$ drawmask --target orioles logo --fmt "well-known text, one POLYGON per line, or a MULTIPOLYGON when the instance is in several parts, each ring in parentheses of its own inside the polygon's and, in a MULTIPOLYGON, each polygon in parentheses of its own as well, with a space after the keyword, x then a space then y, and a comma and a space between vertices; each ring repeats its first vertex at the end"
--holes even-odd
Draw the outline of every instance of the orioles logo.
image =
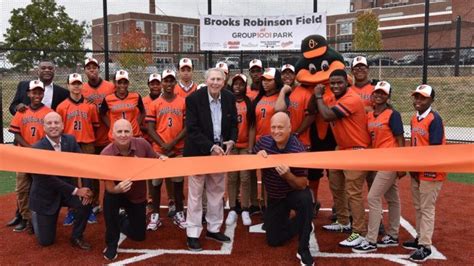
POLYGON ((120 70, 122 71, 119 71, 120 76, 121 75, 124 75, 124 71, 120 70))
POLYGON ((310 39, 308 43, 309 48, 311 49, 315 48, 318 44, 318 42, 312 39, 310 39))
POLYGON ((188 61, 189 60, 185 58, 184 60, 183 58, 183 63, 187 63, 188 61))

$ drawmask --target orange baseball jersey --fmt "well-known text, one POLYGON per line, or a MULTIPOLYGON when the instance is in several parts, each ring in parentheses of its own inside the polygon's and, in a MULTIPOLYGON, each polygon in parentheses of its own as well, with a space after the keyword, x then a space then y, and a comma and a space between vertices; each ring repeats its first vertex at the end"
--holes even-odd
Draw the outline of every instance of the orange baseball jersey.
MULTIPOLYGON (((147 114, 146 121, 149 122, 155 122, 156 133, 165 143, 169 143, 178 136, 185 126, 184 122, 185 116, 185 98, 177 95, 173 100, 169 101, 161 97, 153 101, 147 114)), ((174 148, 174 152, 179 155, 181 154, 184 147, 184 141, 183 139, 177 143, 174 148)), ((157 143, 153 142, 154 150, 160 153, 164 153, 157 143)))
POLYGON ((179 82, 177 82, 174 88, 174 93, 181 97, 185 98, 192 93, 197 90, 197 84, 193 82, 193 83, 190 90, 188 91, 187 91, 181 86, 179 82))
MULTIPOLYGON (((150 95, 147 95, 142 99, 146 113, 147 114, 149 113, 151 104, 154 100, 158 99, 158 97, 152 99, 150 95)), ((149 133, 143 133, 143 137, 148 141, 151 143, 153 142, 151 138, 148 134, 149 133)), ((143 121, 143 126, 146 126, 146 120, 143 121)))
POLYGON ((248 111, 246 102, 243 100, 239 102, 236 102, 237 115, 238 129, 238 137, 236 145, 236 148, 248 148, 249 143, 249 122, 247 118, 247 113, 248 111))
MULTIPOLYGON (((437 112, 432 111, 424 118, 419 121, 416 115, 412 117, 411 124, 411 145, 414 146, 443 145, 447 144, 446 143, 445 132, 443 122, 440 116, 437 112)), ((437 172, 418 172, 418 178, 422 180, 429 181, 444 181, 446 178, 446 173, 437 172)))
POLYGON ((256 105, 255 113, 256 117, 256 141, 258 141, 263 135, 267 135, 271 133, 270 121, 275 111, 274 107, 279 95, 277 92, 276 94, 269 96, 263 96, 260 100, 256 105))
POLYGON ((35 143, 39 140, 45 136, 43 125, 43 120, 46 115, 53 110, 48 107, 42 104, 40 108, 34 109, 29 107, 23 112, 17 112, 12 120, 9 128, 9 132, 14 133, 20 134, 27 143, 31 145, 35 143))
POLYGON ((381 113, 377 116, 374 116, 374 112, 372 111, 367 114, 368 120, 368 127, 369 133, 371 137, 372 143, 372 148, 380 148, 399 147, 398 143, 395 137, 398 136, 403 135, 403 124, 401 118, 400 113, 393 109, 387 108, 381 113))
POLYGON ((342 97, 336 100, 336 104, 331 108, 335 113, 337 115, 338 119, 330 123, 332 127, 333 133, 337 144, 340 150, 366 148, 370 145, 370 138, 367 125, 367 117, 362 100, 356 93, 349 89, 342 97))
MULTIPOLYGON (((308 105, 312 96, 312 92, 310 90, 300 86, 297 86, 291 93, 289 96, 289 102, 290 104, 287 109, 289 112, 290 117, 292 126, 292 132, 295 132, 300 126, 304 119, 308 114, 308 105)), ((298 135, 298 139, 306 146, 311 146, 309 126, 305 131, 298 135)))
POLYGON ((94 104, 89 103, 85 102, 83 97, 77 102, 69 97, 60 104, 58 106, 56 110, 57 112, 62 118, 64 125, 64 133, 69 134, 75 136, 77 143, 91 143, 95 141, 95 136, 94 129, 99 128, 99 120, 97 108, 94 104))
POLYGON ((254 100, 258 94, 259 92, 259 90, 253 90, 252 91, 251 86, 247 86, 246 94, 248 98, 249 96, 250 100, 254 100))
POLYGON ((375 86, 370 83, 369 83, 360 88, 353 85, 349 88, 351 89, 356 93, 359 95, 363 102, 364 106, 369 106, 370 108, 373 104, 371 98, 371 97, 374 87, 375 86))
MULTIPOLYGON (((133 136, 137 137, 142 135, 139 125, 138 120, 140 113, 141 112, 145 113, 143 102, 140 95, 135 92, 128 92, 128 94, 122 99, 117 96, 116 93, 108 95, 105 97, 100 110, 101 115, 108 114, 109 119, 111 127, 118 120, 122 118, 127 120, 131 123, 133 132, 133 136)), ((112 139, 112 131, 110 128, 108 135, 110 142, 112 139)))
MULTIPOLYGON (((105 96, 115 93, 115 87, 113 83, 105 80, 102 80, 98 87, 91 87, 88 82, 83 84, 82 93, 87 102, 93 102, 97 107, 98 112, 105 96)), ((96 136, 95 146, 105 146, 109 143, 108 134, 109 128, 101 121, 103 120, 99 119, 99 127, 96 131, 95 138, 96 136)))
MULTIPOLYGON (((324 120, 322 116, 318 113, 317 112, 315 119, 316 129, 317 127, 318 138, 321 140, 325 139, 328 131, 329 125, 329 123, 324 120)), ((327 106, 331 106, 335 105, 335 101, 336 101, 335 97, 327 84, 323 95, 323 101, 327 106)))

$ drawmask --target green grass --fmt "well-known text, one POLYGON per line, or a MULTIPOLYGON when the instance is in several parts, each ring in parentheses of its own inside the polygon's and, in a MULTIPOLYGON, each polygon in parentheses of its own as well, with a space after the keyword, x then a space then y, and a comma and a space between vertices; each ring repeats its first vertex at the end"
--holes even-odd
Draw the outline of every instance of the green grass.
POLYGON ((15 188, 16 177, 15 173, 11 172, 0 171, 0 195, 1 195, 12 192, 16 189, 15 188))
POLYGON ((449 180, 455 182, 470 184, 474 184, 474 174, 449 174, 448 177, 449 180))

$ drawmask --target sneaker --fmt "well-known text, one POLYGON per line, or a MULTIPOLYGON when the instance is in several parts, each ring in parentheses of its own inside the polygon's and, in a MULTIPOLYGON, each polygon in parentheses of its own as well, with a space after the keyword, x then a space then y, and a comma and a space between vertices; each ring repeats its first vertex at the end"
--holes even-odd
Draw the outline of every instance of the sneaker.
POLYGON ((261 213, 261 210, 259 206, 251 205, 249 208, 249 212, 250 216, 254 216, 253 215, 261 213))
POLYGON ((323 228, 324 229, 330 231, 336 231, 340 232, 349 231, 351 230, 351 225, 350 223, 346 225, 341 224, 337 221, 333 223, 328 225, 324 225, 323 228))
POLYGON ((199 238, 195 238, 187 237, 187 245, 189 250, 192 251, 197 252, 202 251, 202 248, 199 242, 199 238))
POLYGON ((241 216, 243 225, 248 226, 250 226, 252 223, 252 219, 251 221, 250 215, 248 211, 242 211, 242 212, 241 216))
POLYGON ((364 240, 363 240, 360 245, 357 246, 351 249, 355 253, 368 253, 377 251, 377 244, 373 243, 368 242, 370 241, 364 240))
POLYGON ((413 250, 418 249, 420 247, 418 243, 418 238, 413 239, 415 240, 411 240, 403 242, 402 246, 404 247, 402 248, 413 250))
POLYGON ((176 215, 176 206, 174 202, 175 201, 170 200, 168 204, 168 217, 172 218, 173 217, 176 215))
POLYGON ((16 225, 13 230, 15 232, 22 232, 28 229, 30 225, 29 221, 24 219, 22 219, 19 224, 16 225))
POLYGON ((94 224, 98 222, 97 219, 96 214, 93 212, 91 212, 88 218, 88 223, 90 224, 94 224))
POLYGON ((305 250, 297 252, 296 257, 300 260, 300 264, 304 266, 305 265, 314 265, 314 261, 312 256, 309 250, 310 249, 305 249, 305 250))
POLYGON ((179 211, 181 212, 177 212, 175 216, 173 218, 173 223, 179 227, 181 229, 186 229, 187 225, 184 213, 183 211, 179 211))
POLYGON ((228 214, 225 224, 229 226, 235 224, 237 220, 238 216, 236 212, 237 211, 231 210, 228 214))
POLYGON ((388 247, 394 247, 399 245, 399 242, 397 238, 393 238, 393 237, 389 235, 385 235, 382 239, 377 242, 377 245, 383 248, 388 247))
POLYGON ((355 247, 361 244, 365 239, 364 237, 357 233, 353 232, 348 238, 340 242, 339 245, 343 247, 355 247))
POLYGON ((215 233, 214 233, 207 231, 206 234, 206 238, 209 239, 222 243, 230 243, 231 241, 231 239, 224 234, 219 232, 215 233))
POLYGON ((427 248, 423 246, 421 246, 417 249, 410 255, 409 260, 415 262, 422 262, 426 261, 431 254, 431 249, 427 248))
POLYGON ((160 221, 159 214, 157 213, 152 213, 150 217, 150 221, 148 225, 147 226, 147 230, 152 231, 156 231, 162 224, 161 219, 160 221))
POLYGON ((92 212, 97 215, 99 213, 103 210, 102 209, 100 205, 97 205, 93 207, 92 212))
POLYGON ((113 261, 114 260, 118 257, 117 250, 116 248, 112 248, 106 247, 103 252, 104 256, 105 259, 109 261, 113 261))
POLYGON ((69 226, 73 224, 74 220, 74 213, 70 210, 69 210, 64 220, 63 225, 65 226, 69 226))

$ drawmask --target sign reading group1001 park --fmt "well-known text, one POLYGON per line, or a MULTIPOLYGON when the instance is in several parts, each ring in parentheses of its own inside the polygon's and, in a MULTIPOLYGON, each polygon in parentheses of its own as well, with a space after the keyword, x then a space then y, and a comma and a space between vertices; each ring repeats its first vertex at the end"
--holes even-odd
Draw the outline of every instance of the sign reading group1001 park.
POLYGON ((223 16, 209 15, 200 17, 200 46, 202 51, 257 50, 299 50, 302 40, 307 36, 311 34, 318 34, 326 37, 326 14, 320 13, 313 13, 311 14, 284 16, 260 16, 256 17, 242 16, 238 17, 232 16, 223 16))

